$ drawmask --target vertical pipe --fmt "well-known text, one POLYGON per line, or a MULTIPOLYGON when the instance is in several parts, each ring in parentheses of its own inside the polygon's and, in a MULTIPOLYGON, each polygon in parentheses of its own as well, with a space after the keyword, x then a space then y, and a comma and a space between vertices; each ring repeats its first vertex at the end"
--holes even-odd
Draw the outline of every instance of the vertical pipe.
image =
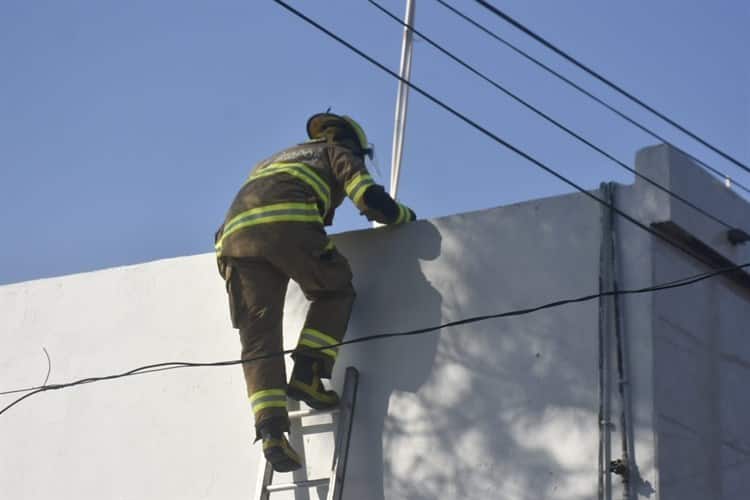
MULTIPOLYGON (((633 452, 633 432, 631 420, 631 399, 628 348, 627 340, 622 323, 622 314, 619 295, 613 296, 614 304, 614 326, 617 345, 618 383, 618 388, 621 401, 621 413, 620 418, 621 432, 622 460, 626 466, 626 471, 623 477, 624 485, 624 490, 623 494, 624 500, 632 500, 633 489, 631 480, 636 469, 633 452)), ((617 255, 617 240, 614 219, 614 211, 609 210, 610 215, 612 280, 613 291, 617 292, 619 288, 619 273, 617 255)), ((614 183, 610 183, 610 197, 608 201, 614 205, 616 201, 616 187, 614 183)))
MULTIPOLYGON (((599 453, 598 496, 599 500, 610 500, 612 487, 609 466, 611 459, 611 403, 610 370, 610 333, 613 321, 612 298, 608 296, 601 296, 599 300, 599 453)), ((612 239, 611 225, 613 221, 609 207, 603 207, 601 215, 601 230, 599 289, 600 293, 609 292, 612 286, 612 258, 613 254, 611 249, 612 239)), ((602 197, 605 201, 610 202, 610 187, 604 182, 601 186, 602 197)))
POLYGON ((402 81, 399 82, 395 115, 393 146, 392 153, 390 194, 395 199, 397 195, 403 149, 407 107, 408 102, 409 86, 402 80, 410 80, 413 49, 413 33, 409 26, 413 26, 416 0, 406 0, 406 5, 401 55, 400 74, 402 81))

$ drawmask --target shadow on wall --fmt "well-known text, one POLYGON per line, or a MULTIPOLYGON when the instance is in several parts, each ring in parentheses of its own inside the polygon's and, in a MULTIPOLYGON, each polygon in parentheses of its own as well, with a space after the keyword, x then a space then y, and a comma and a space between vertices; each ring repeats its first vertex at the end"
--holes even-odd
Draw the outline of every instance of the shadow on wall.
MULTIPOLYGON (((357 463, 357 476, 348 475, 347 482, 357 488, 351 498, 429 500, 438 498, 528 500, 548 498, 575 500, 596 498, 598 442, 597 302, 593 301, 513 319, 487 321, 396 342, 387 341, 362 347, 370 357, 356 360, 366 366, 389 367, 376 390, 377 400, 364 385, 362 396, 376 407, 361 410, 378 412, 368 435, 357 438, 356 446, 367 444, 370 461, 357 463), (373 470, 381 471, 379 448, 384 448, 383 481, 373 470), (383 427, 375 427, 382 417, 386 419, 383 427)), ((392 299, 402 301, 399 316, 387 318, 392 330, 428 326, 461 318, 533 306, 562 297, 595 292, 598 274, 598 211, 585 212, 577 218, 585 227, 562 230, 553 216, 540 215, 532 225, 523 217, 474 216, 439 221, 441 248, 439 262, 425 264, 420 282, 392 292, 392 299)))
MULTIPOLYGON (((436 259, 441 252, 441 237, 436 228, 426 220, 411 224, 406 228, 384 228, 374 231, 356 233, 356 239, 350 239, 344 234, 336 243, 350 259, 355 276, 354 280, 358 295, 354 308, 347 338, 351 339, 363 336, 414 329, 439 323, 441 319, 441 295, 427 279, 422 271, 422 263, 436 259)), ((437 347, 438 335, 426 335, 387 339, 349 346, 343 350, 337 365, 335 377, 341 379, 346 366, 356 366, 361 374, 358 400, 347 473, 345 498, 357 498, 363 500, 381 500, 385 498, 383 486, 384 469, 383 438, 391 397, 396 392, 415 393, 425 382, 432 370, 437 347)))

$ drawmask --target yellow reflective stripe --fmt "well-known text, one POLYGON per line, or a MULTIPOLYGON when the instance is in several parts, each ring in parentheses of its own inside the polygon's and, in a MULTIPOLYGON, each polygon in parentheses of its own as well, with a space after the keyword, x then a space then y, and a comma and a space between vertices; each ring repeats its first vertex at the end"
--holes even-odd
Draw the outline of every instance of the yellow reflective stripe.
POLYGON ((281 222, 285 221, 296 222, 317 222, 322 223, 322 218, 318 215, 297 215, 287 214, 289 215, 279 214, 280 215, 267 216, 240 224, 233 228, 233 232, 240 229, 254 225, 264 223, 281 222))
POLYGON ((399 204, 401 214, 400 217, 400 223, 404 223, 407 219, 408 218, 408 214, 407 210, 405 206, 401 204, 399 204))
POLYGON ((286 169, 293 168, 298 170, 309 176, 310 180, 316 184, 321 190, 330 191, 328 184, 317 174, 313 168, 306 164, 302 163, 295 163, 275 162, 267 165, 258 170, 250 176, 250 180, 267 173, 274 172, 274 173, 286 170, 286 169))
POLYGON ((335 359, 338 354, 334 349, 318 349, 325 346, 325 344, 320 344, 310 340, 306 339, 301 339, 298 345, 312 348, 319 352, 321 352, 335 359))
POLYGON ((336 358, 338 354, 338 348, 334 347, 329 349, 317 349, 319 348, 334 345, 340 342, 339 340, 315 329, 309 328, 304 328, 300 336, 299 345, 314 348, 328 355, 333 358, 336 358))
POLYGON ((221 240, 215 246, 216 251, 220 252, 223 246, 224 239, 233 233, 241 229, 260 224, 279 222, 311 222, 323 224, 322 218, 318 215, 288 215, 278 214, 280 215, 267 216, 242 223, 235 226, 231 232, 228 232, 223 235, 221 240))
POLYGON ((266 215, 270 213, 275 213, 288 212, 296 214, 302 213, 306 214, 311 213, 319 214, 317 207, 314 203, 302 202, 284 202, 253 208, 242 212, 238 214, 225 224, 223 235, 232 230, 235 225, 241 222, 244 218, 266 215))
POLYGON ((256 413, 264 409, 277 407, 286 409, 287 405, 286 399, 285 401, 270 401, 266 402, 253 406, 253 412, 256 413))
POLYGON ((297 380, 293 380, 290 382, 290 386, 297 389, 302 391, 317 400, 322 401, 328 403, 332 403, 336 401, 336 397, 314 389, 313 386, 309 385, 297 380))
POLYGON ((339 343, 339 340, 320 331, 315 329, 309 328, 303 328, 302 335, 307 334, 323 342, 328 345, 333 345, 339 343))
POLYGON ((358 204, 367 188, 375 184, 371 176, 365 172, 361 172, 345 184, 345 191, 355 204, 358 204))
POLYGON ((246 183, 253 180, 273 175, 280 173, 284 173, 295 177, 301 180, 307 184, 313 189, 324 204, 324 213, 327 213, 330 208, 330 187, 312 168, 305 164, 301 163, 271 163, 252 174, 246 183))
POLYGON ((268 389, 256 392, 251 395, 249 399, 254 413, 256 413, 266 408, 286 408, 287 404, 286 389, 268 389))
POLYGON ((268 390, 263 390, 253 393, 249 398, 251 402, 255 401, 260 398, 271 396, 279 396, 286 397, 286 391, 283 389, 266 389, 268 390))
POLYGON ((395 223, 398 224, 404 223, 408 221, 410 217, 409 208, 404 205, 400 203, 398 204, 399 208, 399 214, 395 223))
POLYGON ((324 247, 324 251, 327 252, 332 250, 335 249, 335 245, 334 242, 329 240, 326 246, 324 247))
POLYGON ((260 224, 278 222, 314 222, 323 224, 323 220, 319 213, 317 206, 312 203, 289 202, 270 205, 255 208, 242 212, 234 217, 226 224, 221 238, 215 245, 216 250, 220 252, 225 238, 237 231, 244 228, 260 224))
POLYGON ((283 447, 283 441, 280 439, 274 438, 270 438, 263 441, 263 449, 266 450, 267 448, 276 447, 283 447))

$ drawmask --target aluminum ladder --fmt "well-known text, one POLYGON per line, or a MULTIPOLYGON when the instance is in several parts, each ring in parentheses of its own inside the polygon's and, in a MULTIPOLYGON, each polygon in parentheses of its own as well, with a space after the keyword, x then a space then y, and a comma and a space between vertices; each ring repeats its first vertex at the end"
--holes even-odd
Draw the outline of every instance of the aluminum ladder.
MULTIPOLYGON (((271 493, 328 485, 327 500, 341 500, 343 492, 349 446, 356 401, 359 373, 357 369, 349 366, 346 370, 344 386, 342 392, 339 406, 333 409, 323 411, 308 409, 288 412, 290 420, 301 419, 308 416, 338 413, 338 418, 330 477, 279 484, 272 484, 274 471, 270 463, 262 458, 260 462, 260 468, 254 498, 258 500, 269 500, 271 493)), ((305 427, 301 427, 303 434, 305 427)))

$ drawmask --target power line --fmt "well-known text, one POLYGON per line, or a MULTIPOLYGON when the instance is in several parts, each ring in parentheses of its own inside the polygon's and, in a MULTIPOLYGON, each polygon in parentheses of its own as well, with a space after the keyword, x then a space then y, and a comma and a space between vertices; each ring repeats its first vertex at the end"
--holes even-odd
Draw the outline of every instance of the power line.
POLYGON ((576 66, 627 98, 643 107, 666 122, 747 172, 750 173, 750 167, 714 146, 676 122, 606 78, 587 66, 580 62, 510 16, 484 0, 474 0, 494 14, 542 44, 576 66))
POLYGON ((591 193, 581 186, 512 144, 487 129, 413 83, 405 79, 375 59, 296 9, 290 6, 281 0, 273 0, 287 10, 355 53, 375 66, 398 80, 403 82, 430 101, 458 118, 468 125, 555 177, 603 206, 607 207, 620 216, 645 231, 655 236, 679 251, 692 256, 685 248, 665 235, 644 224, 615 206, 591 193))
POLYGON ((371 4, 392 19, 412 31, 433 47, 511 98, 533 112, 616 164, 678 200, 710 219, 729 229, 735 228, 733 226, 658 183, 649 177, 632 168, 609 153, 588 140, 521 98, 461 59, 427 36, 410 25, 404 22, 391 12, 374 0, 367 0, 371 4))
MULTIPOLYGON (((565 299, 535 307, 502 313, 474 317, 416 330, 368 336, 341 342, 328 348, 389 338, 423 334, 454 326, 492 319, 525 315, 541 310, 584 301, 606 296, 623 295, 652 292, 685 286, 722 274, 750 267, 750 263, 745 263, 658 285, 639 289, 597 293, 573 299, 565 299)), ((389 74, 404 82, 419 93, 463 121, 541 168, 639 227, 681 250, 683 249, 665 236, 651 229, 609 203, 597 197, 521 150, 513 146, 417 86, 403 79, 383 65, 281 0, 273 0, 278 4, 312 25, 389 74)), ((235 360, 207 363, 174 362, 160 363, 142 367, 120 374, 82 379, 68 384, 45 385, 26 394, 0 410, 1 415, 21 402, 37 394, 50 390, 57 390, 78 385, 160 371, 191 367, 224 366, 247 363, 291 353, 295 350, 288 350, 255 357, 247 360, 235 360)), ((318 350, 323 348, 310 349, 318 350)))
MULTIPOLYGON (((412 336, 435 332, 444 329, 494 319, 523 316, 540 311, 610 296, 622 296, 649 293, 687 286, 717 276, 750 267, 750 262, 740 265, 727 267, 652 286, 635 289, 601 292, 570 299, 564 299, 529 308, 513 310, 505 312, 471 317, 434 326, 407 331, 372 335, 342 341, 332 345, 315 348, 306 348, 307 351, 315 351, 392 338, 412 336)), ((148 365, 133 369, 123 373, 97 377, 91 377, 68 383, 49 385, 27 389, 31 391, 17 399, 0 410, 1 415, 28 398, 46 391, 63 389, 85 384, 175 369, 195 367, 214 367, 247 364, 274 357, 279 357, 297 352, 296 348, 264 354, 246 359, 199 363, 195 362, 167 362, 148 365)), ((0 392, 1 395, 17 392, 13 391, 0 392)))
POLYGON ((443 0, 434 0, 453 13, 489 36, 493 38, 526 59, 559 79, 596 102, 645 133, 685 155, 710 172, 750 194, 750 188, 733 179, 727 174, 717 169, 675 145, 659 134, 645 126, 574 82, 506 40, 475 20, 443 0))

